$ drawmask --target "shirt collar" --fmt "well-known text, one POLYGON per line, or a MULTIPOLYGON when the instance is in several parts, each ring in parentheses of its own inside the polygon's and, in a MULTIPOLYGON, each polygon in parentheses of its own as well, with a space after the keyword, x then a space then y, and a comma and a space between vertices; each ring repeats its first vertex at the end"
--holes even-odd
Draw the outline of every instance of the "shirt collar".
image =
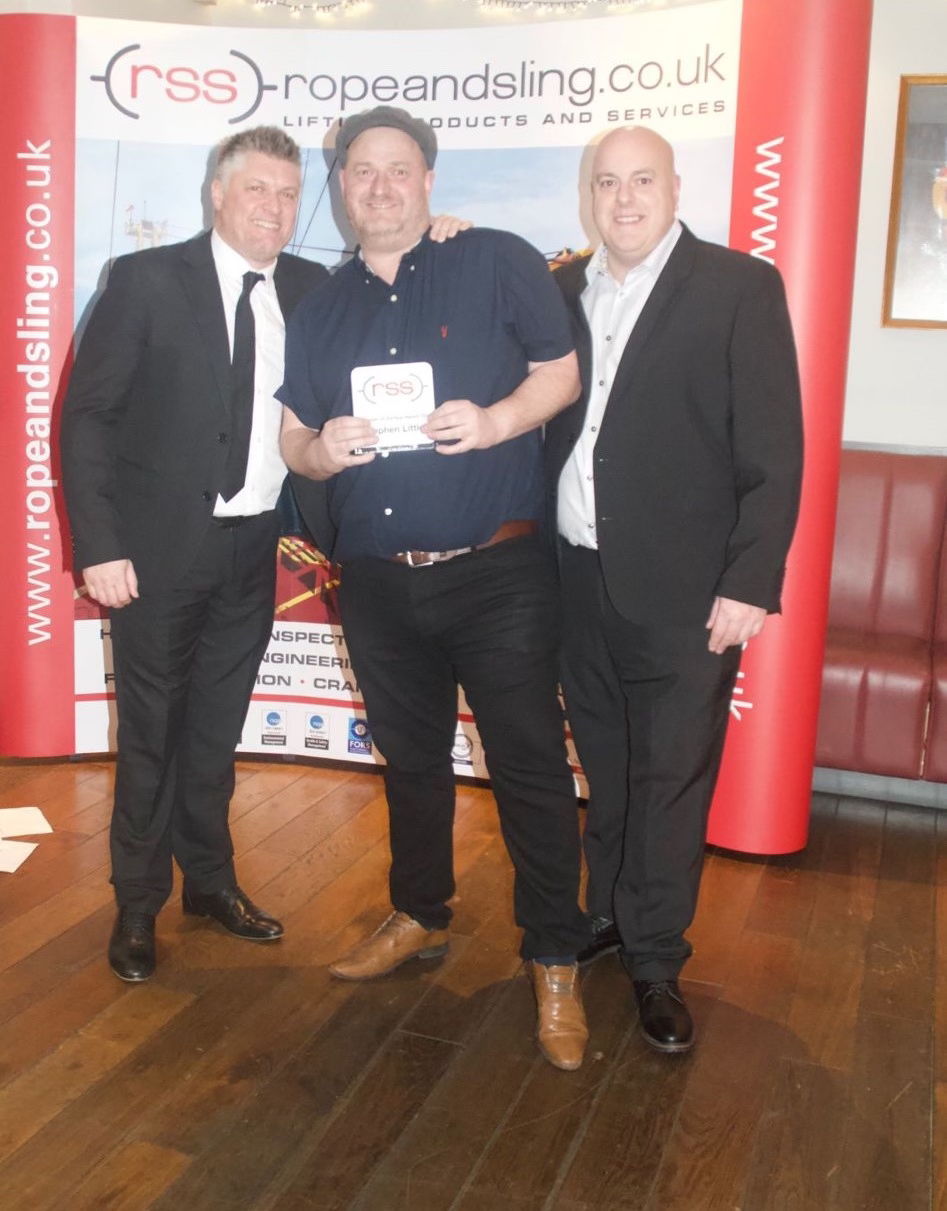
POLYGON ((610 273, 607 261, 607 250, 604 244, 599 245, 592 257, 587 278, 608 278, 619 288, 628 281, 632 274, 639 276, 645 272, 656 278, 663 269, 682 232, 682 226, 679 220, 675 219, 668 231, 646 257, 626 275, 624 284, 617 282, 610 273))
POLYGON ((262 269, 254 269, 244 257, 227 243, 214 229, 211 234, 211 247, 214 260, 219 272, 234 280, 240 280, 247 271, 251 270, 263 274, 267 284, 272 283, 276 264, 276 259, 262 269))
MULTIPOLYGON (((428 227, 416 243, 401 255, 397 276, 408 266, 412 266, 424 249, 431 244, 430 235, 430 227, 428 227)), ((354 258, 357 262, 359 268, 366 276, 367 280, 374 280, 377 276, 366 259, 361 245, 357 245, 355 251, 354 258)))

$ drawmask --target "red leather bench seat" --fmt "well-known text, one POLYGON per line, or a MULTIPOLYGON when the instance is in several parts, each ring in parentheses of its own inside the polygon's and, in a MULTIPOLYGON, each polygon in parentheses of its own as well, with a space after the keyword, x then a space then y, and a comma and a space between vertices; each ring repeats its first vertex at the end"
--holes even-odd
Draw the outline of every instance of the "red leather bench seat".
MULTIPOLYGON (((947 500, 947 458, 874 451, 845 450, 842 457, 838 515, 816 760, 819 765, 869 773, 915 779, 925 776, 925 748, 932 684, 932 651, 947 500)), ((947 668, 942 674, 947 692, 947 668)))
POLYGON ((935 615, 934 642, 932 656, 932 694, 927 749, 924 776, 927 780, 947 783, 947 525, 946 523, 941 555, 939 585, 935 615))
POLYGON ((843 630, 831 630, 824 669, 817 760, 821 766, 907 778, 919 778, 931 684, 929 644, 906 636, 863 635, 843 630))

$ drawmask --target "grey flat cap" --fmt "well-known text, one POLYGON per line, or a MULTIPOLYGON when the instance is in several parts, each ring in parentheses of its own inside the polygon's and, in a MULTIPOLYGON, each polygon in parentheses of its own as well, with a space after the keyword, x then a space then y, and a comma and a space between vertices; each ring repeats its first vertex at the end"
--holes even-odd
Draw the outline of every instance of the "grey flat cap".
POLYGON ((345 119, 336 139, 336 150, 341 166, 345 166, 349 148, 356 138, 367 130, 379 127, 390 127, 400 130, 416 142, 422 153, 428 169, 433 168, 437 152, 437 140, 433 128, 424 120, 413 116, 404 109, 382 105, 355 114, 345 119))

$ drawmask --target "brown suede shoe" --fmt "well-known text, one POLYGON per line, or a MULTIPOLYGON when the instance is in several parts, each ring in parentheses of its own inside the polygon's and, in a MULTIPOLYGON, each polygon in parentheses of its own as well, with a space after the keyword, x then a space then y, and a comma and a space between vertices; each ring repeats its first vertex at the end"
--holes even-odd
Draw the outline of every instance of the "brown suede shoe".
POLYGON ((447 952, 449 944, 448 930, 428 930, 407 914, 397 911, 390 915, 374 933, 357 945, 353 949, 330 965, 329 972, 338 978, 355 981, 366 980, 385 975, 410 959, 440 957, 447 952))
POLYGON ((588 1030, 579 986, 578 965, 564 966, 547 966, 532 961, 529 966, 538 1009, 538 1040, 540 1049, 547 1060, 559 1069, 574 1070, 581 1066, 588 1039, 588 1030))

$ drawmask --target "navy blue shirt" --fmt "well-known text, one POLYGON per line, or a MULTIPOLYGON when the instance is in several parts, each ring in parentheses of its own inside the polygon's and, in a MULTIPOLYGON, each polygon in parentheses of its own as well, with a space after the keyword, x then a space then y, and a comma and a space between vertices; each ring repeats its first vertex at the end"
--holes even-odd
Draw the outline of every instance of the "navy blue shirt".
MULTIPOLYGON (((355 366, 425 361, 432 363, 436 403, 465 398, 485 407, 510 394, 527 377, 528 363, 550 361, 567 355, 574 345, 561 296, 542 256, 524 240, 509 233, 476 228, 439 245, 425 238, 403 257, 393 285, 374 275, 357 256, 299 304, 288 324, 284 383, 277 395, 308 428, 319 429, 330 418, 352 412, 350 373, 355 366)), ((388 556, 404 550, 446 550, 484 543, 506 520, 539 520, 543 507, 540 430, 536 430, 491 448, 449 456, 432 449, 393 452, 361 467, 347 468, 327 482, 330 512, 338 533, 333 555, 339 561, 364 556, 388 556)))

